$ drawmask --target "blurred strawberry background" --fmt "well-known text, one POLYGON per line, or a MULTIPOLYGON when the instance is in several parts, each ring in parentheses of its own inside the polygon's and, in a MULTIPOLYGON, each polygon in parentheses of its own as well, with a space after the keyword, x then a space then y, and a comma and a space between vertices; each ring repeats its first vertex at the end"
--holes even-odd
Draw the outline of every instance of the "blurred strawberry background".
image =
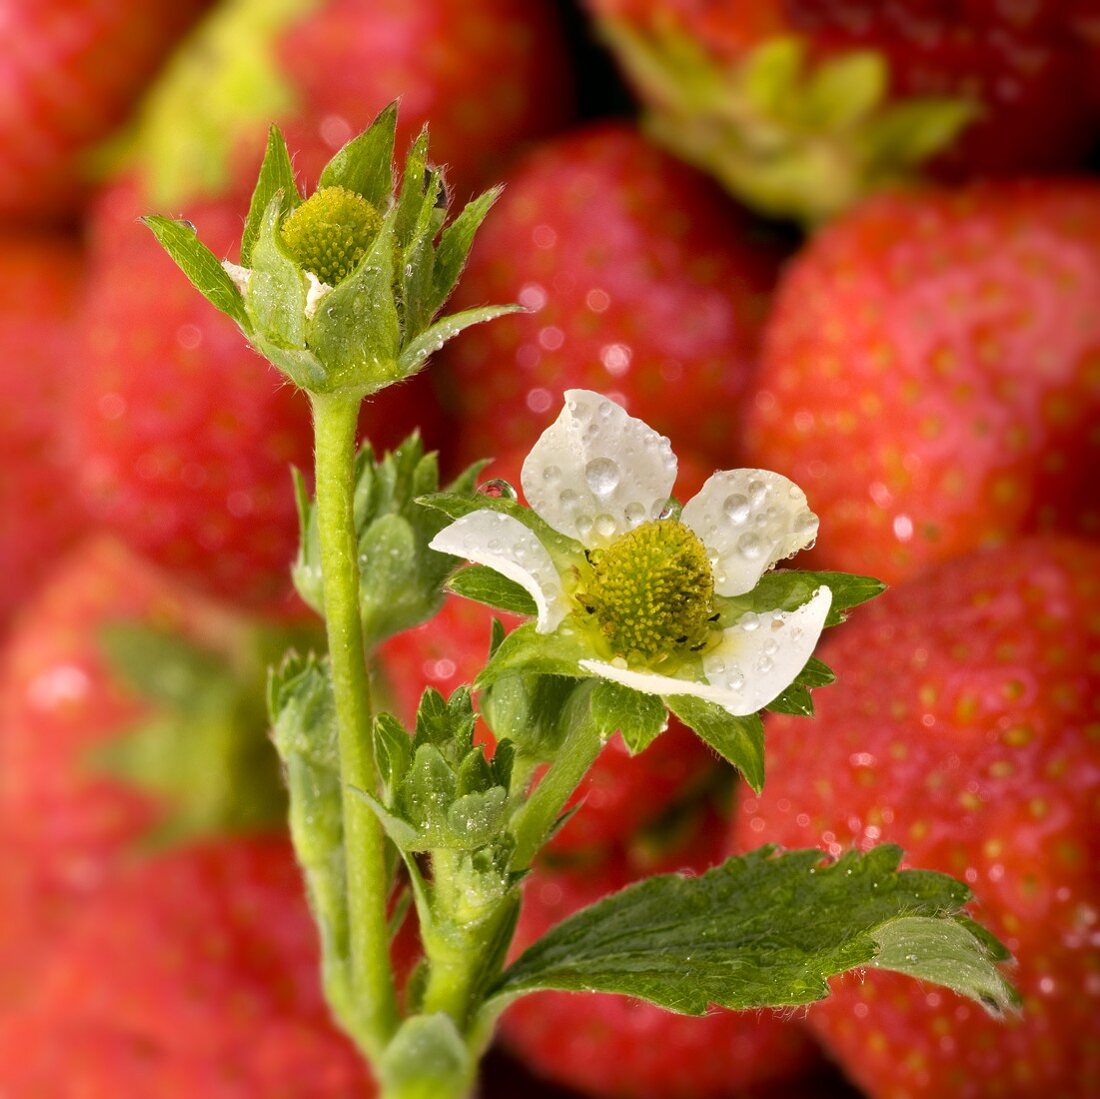
MULTIPOLYGON (((688 498, 715 467, 764 466, 795 478, 822 519, 807 565, 878 575, 894 587, 823 648, 839 682, 818 693, 816 719, 772 718, 766 794, 745 798, 725 769, 678 726, 635 760, 613 739, 585 784, 585 802, 531 877, 520 940, 643 873, 702 867, 765 841, 827 850, 897 841, 914 864, 964 877, 978 898, 975 913, 1016 951, 1023 1016, 992 1023, 946 991, 870 975, 799 1017, 720 1012, 696 1021, 616 998, 531 997, 507 1015, 481 1094, 634 1099, 1083 1097, 1100 1093, 1100 701, 1100 3, 1074 0, 0 0, 0 498, 0 1094, 6 1099, 189 1095, 353 1099, 372 1088, 319 998, 314 936, 282 829, 284 806, 264 718, 264 668, 287 644, 317 645, 317 625, 290 592, 297 523, 287 467, 311 464, 308 408, 187 283, 136 219, 149 211, 188 218, 216 252, 232 260, 269 123, 283 125, 304 184, 391 99, 401 97, 399 148, 426 123, 457 203, 499 181, 508 186, 475 246, 456 305, 518 300, 529 311, 465 333, 421 375, 364 407, 362 434, 382 449, 418 425, 448 471, 493 454, 486 476, 510 478, 571 385, 603 390, 670 437, 682 458, 678 494, 688 498)), ((447 691, 473 677, 488 645, 489 613, 451 599, 437 620, 389 643, 378 658, 379 691, 407 719, 424 684, 447 691)), ((417 953, 411 932, 394 945, 403 966, 417 953)))

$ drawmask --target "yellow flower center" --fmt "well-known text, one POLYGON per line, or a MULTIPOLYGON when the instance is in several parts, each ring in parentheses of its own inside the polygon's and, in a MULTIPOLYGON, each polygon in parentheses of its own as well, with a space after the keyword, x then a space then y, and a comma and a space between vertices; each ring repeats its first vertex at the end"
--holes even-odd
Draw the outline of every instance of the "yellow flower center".
POLYGON ((322 282, 334 287, 352 272, 367 252, 377 235, 383 218, 376 208, 359 194, 338 185, 320 189, 291 213, 282 224, 282 240, 288 251, 302 268, 312 273, 322 282))
POLYGON ((615 655, 651 663, 678 649, 700 647, 706 640, 714 590, 713 575, 706 550, 696 533, 678 520, 671 519, 645 522, 607 547, 590 552, 591 575, 575 597, 584 611, 595 618, 615 655))

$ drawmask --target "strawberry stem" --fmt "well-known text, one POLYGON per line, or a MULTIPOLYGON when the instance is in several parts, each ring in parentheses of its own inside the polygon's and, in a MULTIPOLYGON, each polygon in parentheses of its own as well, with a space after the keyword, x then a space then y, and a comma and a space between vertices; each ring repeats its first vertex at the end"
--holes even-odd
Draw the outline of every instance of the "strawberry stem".
POLYGON ((388 890, 383 833, 376 816, 354 790, 376 791, 377 785, 371 726, 372 707, 359 607, 359 566, 353 508, 355 447, 359 402, 356 398, 316 394, 312 396, 316 450, 316 494, 326 621, 337 720, 346 864, 350 967, 353 1018, 342 1020, 354 1039, 373 1060, 379 1056, 397 1028, 397 1011, 395 985, 389 957, 389 931, 386 908, 388 890))

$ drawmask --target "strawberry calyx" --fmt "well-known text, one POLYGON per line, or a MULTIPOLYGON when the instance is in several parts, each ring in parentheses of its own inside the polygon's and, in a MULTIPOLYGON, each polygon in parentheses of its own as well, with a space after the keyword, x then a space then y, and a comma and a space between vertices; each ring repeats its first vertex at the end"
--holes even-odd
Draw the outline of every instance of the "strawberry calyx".
POLYGON ((646 125, 651 135, 676 155, 712 175, 734 195, 765 214, 817 223, 856 203, 863 195, 917 175, 923 164, 954 141, 979 114, 981 106, 963 97, 917 96, 899 99, 890 95, 890 66, 883 54, 871 49, 850 50, 822 60, 811 59, 805 38, 785 35, 767 39, 731 64, 720 64, 682 32, 668 25, 641 31, 622 20, 607 18, 601 22, 601 31, 647 105, 646 125))
POLYGON ((273 118, 285 118, 296 107, 296 96, 280 66, 277 49, 288 29, 317 9, 321 0, 230 0, 215 7, 179 49, 147 96, 128 142, 129 148, 104 154, 109 160, 134 160, 151 204, 158 207, 172 207, 223 194, 232 184, 256 134, 263 132, 273 118))

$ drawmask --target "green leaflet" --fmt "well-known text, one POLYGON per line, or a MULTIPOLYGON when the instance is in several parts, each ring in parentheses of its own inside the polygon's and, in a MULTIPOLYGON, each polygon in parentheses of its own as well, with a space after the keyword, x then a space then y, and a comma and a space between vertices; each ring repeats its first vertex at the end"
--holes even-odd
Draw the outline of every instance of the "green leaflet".
POLYGON ((995 1014, 1014 1006, 1017 996, 996 967, 1008 954, 988 933, 975 934, 961 910, 971 897, 967 887, 945 875, 921 870, 898 871, 901 849, 886 844, 863 854, 852 851, 830 864, 817 849, 783 853, 770 846, 729 861, 698 877, 662 875, 638 883, 572 916, 535 943, 504 973, 492 991, 498 1006, 520 994, 541 989, 601 991, 635 996, 680 1013, 701 1015, 713 1004, 735 1009, 806 1004, 828 995, 828 977, 862 966, 896 969, 922 979, 944 982, 995 1014))

